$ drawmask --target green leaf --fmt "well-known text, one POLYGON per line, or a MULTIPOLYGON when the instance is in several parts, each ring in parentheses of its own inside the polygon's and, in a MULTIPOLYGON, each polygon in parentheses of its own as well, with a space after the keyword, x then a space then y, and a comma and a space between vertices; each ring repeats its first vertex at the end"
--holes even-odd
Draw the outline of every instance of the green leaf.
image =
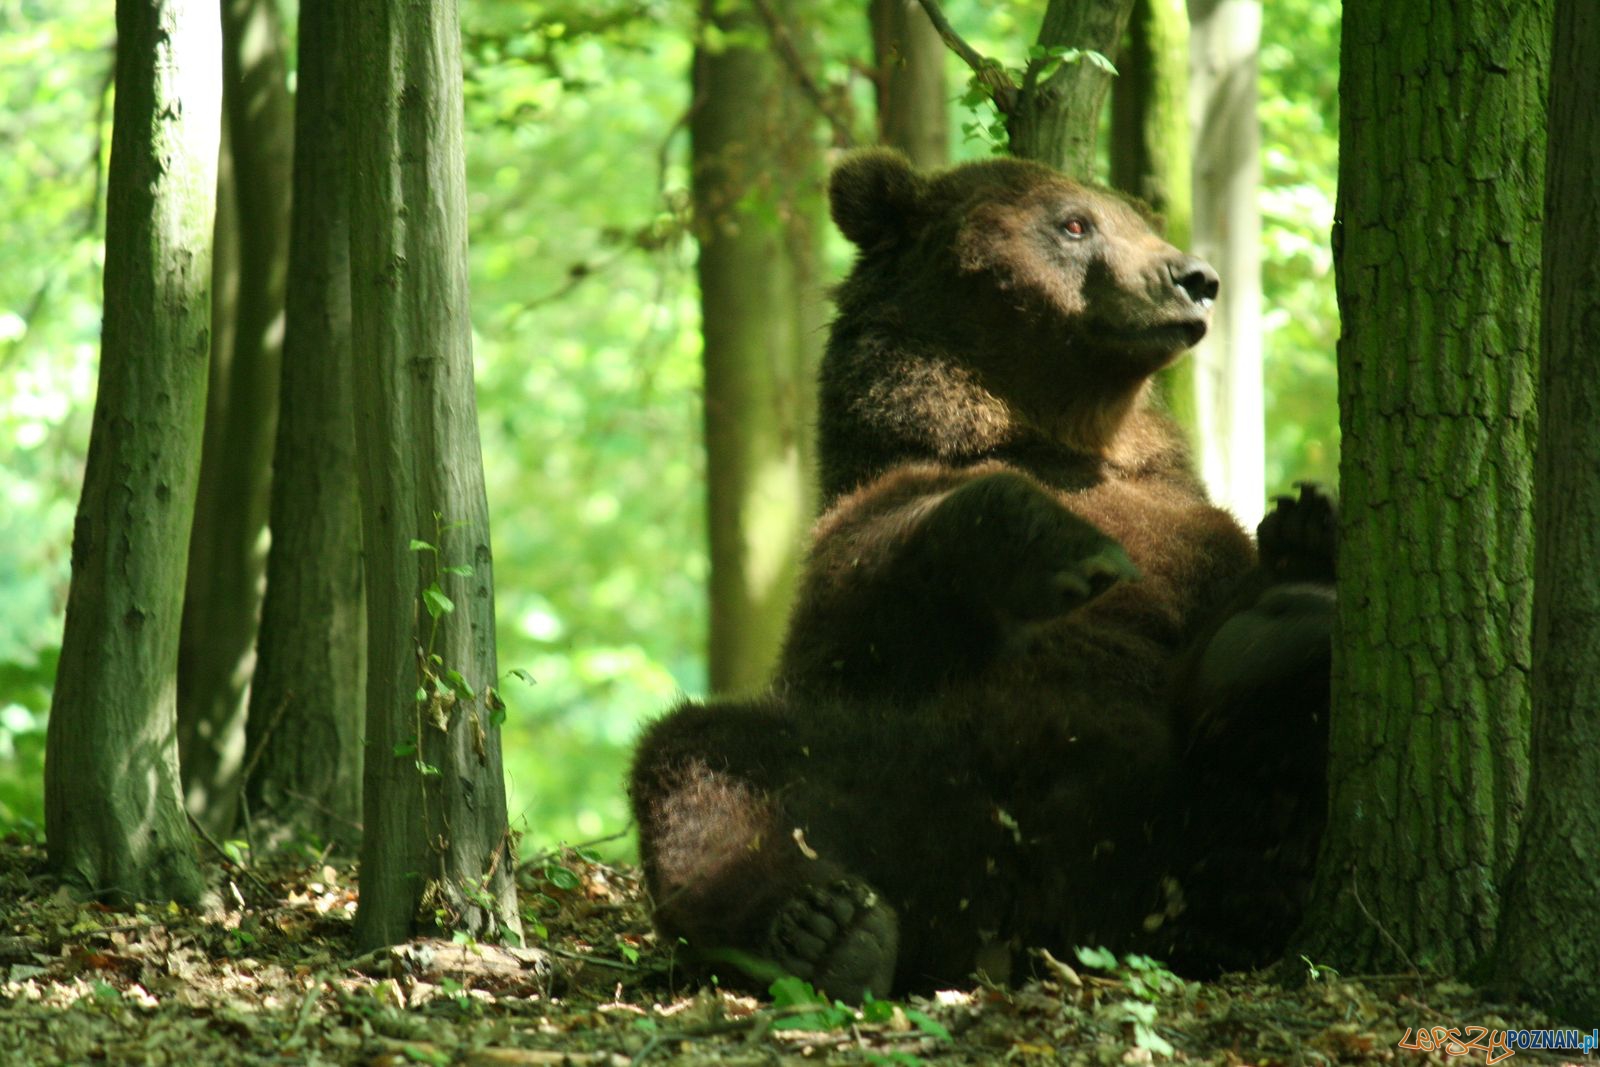
POLYGON ((460 672, 454 669, 448 669, 445 675, 446 681, 459 697, 469 701, 475 699, 476 693, 460 672))
POLYGON ((811 984, 795 976, 785 976, 774 981, 769 987, 769 995, 772 999, 775 1007, 783 1008, 824 1003, 811 984))
POLYGON ((442 567, 442 573, 465 577, 471 577, 474 573, 472 566, 464 564, 442 567))
POLYGON ((1119 76, 1118 70, 1109 58, 1101 53, 1091 50, 1084 53, 1084 58, 1103 71, 1113 76, 1119 76))
POLYGON ((893 1002, 876 1000, 868 991, 865 995, 861 1010, 864 1021, 871 1023, 887 1023, 893 1019, 895 1006, 893 1002))
POLYGON ((423 591, 423 596, 426 609, 431 618, 435 620, 454 611, 454 603, 443 592, 436 581, 423 591))
POLYGON ((393 751, 393 755, 397 757, 407 757, 414 756, 417 751, 417 745, 412 741, 405 741, 395 744, 393 751))
POLYGON ((442 770, 436 766, 419 759, 415 762, 415 766, 419 773, 426 777, 442 777, 442 770))
POLYGON ((407 1044, 401 1046, 401 1052, 408 1059, 414 1062, 429 1064, 438 1067, 448 1067, 451 1062, 451 1056, 441 1050, 424 1048, 416 1045, 407 1044))
POLYGON ((904 1010, 907 1019, 923 1032, 937 1039, 945 1041, 951 1041, 952 1037, 948 1029, 936 1020, 920 1011, 908 1008, 904 1010))
POLYGON ((409 551, 427 551, 437 553, 437 547, 425 541, 417 539, 412 539, 409 543, 409 551))
POLYGON ((1117 966, 1117 959, 1114 953, 1103 947, 1085 947, 1081 946, 1076 949, 1076 956, 1085 966, 1101 970, 1115 970, 1117 966))
POLYGON ((581 878, 573 871, 559 864, 552 863, 545 866, 543 873, 546 880, 555 888, 570 891, 581 887, 581 878))

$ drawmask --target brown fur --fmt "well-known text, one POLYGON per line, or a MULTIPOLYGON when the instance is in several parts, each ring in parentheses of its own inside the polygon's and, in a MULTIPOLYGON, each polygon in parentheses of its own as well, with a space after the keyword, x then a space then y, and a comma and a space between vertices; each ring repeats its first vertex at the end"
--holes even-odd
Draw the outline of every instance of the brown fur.
POLYGON ((650 727, 639 745, 631 793, 641 830, 642 858, 663 931, 701 950, 769 961, 848 996, 962 980, 979 964, 995 970, 1023 947, 1103 943, 1123 949, 1159 943, 1204 957, 1206 937, 1147 937, 1145 917, 1162 909, 1162 877, 1196 864, 1171 839, 1235 834, 1180 823, 1194 804, 1195 737, 1228 738, 1228 709, 1240 700, 1266 715, 1283 680, 1268 666, 1240 676, 1224 660, 1278 625, 1247 615, 1267 584, 1250 539, 1231 516, 1209 504, 1174 425, 1148 403, 1150 377, 1202 334, 1216 280, 1208 267, 1166 245, 1127 201, 1018 160, 970 164, 925 179, 890 153, 856 154, 832 178, 833 215, 862 253, 844 286, 821 377, 820 452, 825 502, 773 690, 758 703, 687 704, 650 727))

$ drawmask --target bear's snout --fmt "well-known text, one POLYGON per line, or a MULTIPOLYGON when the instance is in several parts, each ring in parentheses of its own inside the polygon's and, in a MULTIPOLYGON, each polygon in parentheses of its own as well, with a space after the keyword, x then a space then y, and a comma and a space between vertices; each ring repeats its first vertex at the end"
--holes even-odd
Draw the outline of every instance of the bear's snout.
POLYGON ((1168 275, 1174 285, 1185 293, 1192 302, 1203 310, 1209 310, 1219 291, 1220 281, 1216 271, 1205 261, 1193 256, 1184 256, 1168 264, 1168 275))

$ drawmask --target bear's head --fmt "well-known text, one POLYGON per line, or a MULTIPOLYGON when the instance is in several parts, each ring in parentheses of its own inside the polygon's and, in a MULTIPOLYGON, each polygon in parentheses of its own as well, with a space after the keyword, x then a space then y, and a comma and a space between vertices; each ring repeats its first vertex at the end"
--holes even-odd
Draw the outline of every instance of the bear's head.
POLYGON ((876 325, 910 350, 921 342, 937 350, 939 361, 960 363, 994 402, 1061 443, 1101 452, 1153 374, 1205 335, 1219 283, 1211 267, 1164 242, 1135 203, 1108 190, 1077 183, 1041 164, 1009 158, 975 162, 927 176, 916 173, 901 154, 882 149, 854 153, 837 167, 830 182, 831 212, 840 229, 861 251, 854 271, 839 292, 840 317, 835 331, 876 325))

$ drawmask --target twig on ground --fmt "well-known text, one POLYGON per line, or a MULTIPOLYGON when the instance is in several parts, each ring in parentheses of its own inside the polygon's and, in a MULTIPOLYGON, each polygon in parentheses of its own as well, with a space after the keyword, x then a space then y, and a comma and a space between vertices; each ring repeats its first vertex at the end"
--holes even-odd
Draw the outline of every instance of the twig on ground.
POLYGON ((275 898, 275 890, 245 865, 228 853, 193 815, 186 812, 189 822, 195 831, 217 854, 227 864, 233 867, 260 892, 269 899, 275 898))

